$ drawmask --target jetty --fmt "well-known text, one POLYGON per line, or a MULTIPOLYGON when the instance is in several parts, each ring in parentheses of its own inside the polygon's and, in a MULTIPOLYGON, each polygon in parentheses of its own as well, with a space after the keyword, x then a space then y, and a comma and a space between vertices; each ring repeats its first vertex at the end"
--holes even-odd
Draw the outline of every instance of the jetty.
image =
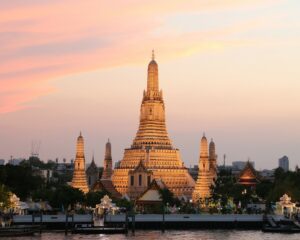
POLYGON ((105 218, 105 226, 111 227, 118 226, 128 225, 129 228, 134 229, 201 229, 262 229, 263 223, 263 215, 257 214, 258 215, 234 214, 219 215, 201 214, 143 214, 129 215, 124 214, 120 215, 107 215, 105 218))

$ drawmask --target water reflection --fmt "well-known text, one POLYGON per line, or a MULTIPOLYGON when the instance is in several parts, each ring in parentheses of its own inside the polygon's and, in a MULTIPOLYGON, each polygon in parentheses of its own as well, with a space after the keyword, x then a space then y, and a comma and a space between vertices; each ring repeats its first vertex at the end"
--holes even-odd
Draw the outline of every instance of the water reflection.
POLYGON ((38 235, 30 237, 24 237, 6 238, 6 240, 94 240, 98 239, 105 240, 121 240, 125 239, 144 240, 195 240, 193 239, 202 240, 267 240, 282 240, 284 237, 284 240, 300 240, 300 234, 295 234, 291 235, 281 234, 264 233, 260 231, 239 231, 219 230, 177 231, 166 231, 164 234, 160 231, 146 231, 136 231, 134 237, 130 232, 127 236, 122 234, 114 235, 104 235, 100 234, 96 235, 81 235, 77 234, 65 236, 64 233, 42 233, 42 235, 38 235))

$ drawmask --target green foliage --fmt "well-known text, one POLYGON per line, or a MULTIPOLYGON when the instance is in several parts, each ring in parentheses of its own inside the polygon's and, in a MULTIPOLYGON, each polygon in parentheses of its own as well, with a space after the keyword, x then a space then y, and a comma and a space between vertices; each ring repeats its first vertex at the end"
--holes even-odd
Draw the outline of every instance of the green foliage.
POLYGON ((106 191, 99 191, 95 192, 88 192, 85 197, 86 197, 86 205, 89 206, 93 207, 94 208, 96 204, 99 204, 100 203, 102 198, 106 195, 108 195, 110 194, 106 191))
POLYGON ((267 200, 273 202, 278 201, 281 196, 286 193, 287 194, 291 197, 293 201, 300 201, 300 183, 299 185, 300 179, 300 173, 299 171, 291 172, 284 172, 281 168, 277 168, 274 175, 275 177, 274 183, 272 185, 269 190, 267 200))
POLYGON ((14 193, 23 200, 30 196, 32 192, 40 188, 41 188, 44 183, 42 177, 33 175, 32 170, 29 166, 18 166, 7 165, 3 166, 0 166, 0 170, 1 174, 0 183, 1 183, 7 186, 10 191, 14 193))
POLYGON ((75 188, 73 188, 70 186, 64 185, 66 186, 61 186, 54 190, 52 194, 52 198, 48 199, 51 206, 54 207, 59 208, 63 205, 65 209, 67 209, 69 205, 74 206, 74 204, 79 203, 84 203, 85 201, 85 197, 84 193, 80 190, 75 188))
POLYGON ((2 184, 0 184, 0 204, 1 202, 0 209, 1 212, 1 209, 9 206, 9 199, 10 195, 8 189, 2 184))
POLYGON ((160 189, 159 192, 160 195, 163 203, 163 205, 170 204, 168 205, 172 206, 177 203, 178 205, 178 200, 174 198, 174 194, 168 189, 166 188, 162 188, 164 189, 160 189))
POLYGON ((128 199, 123 198, 121 199, 113 199, 113 203, 114 202, 117 204, 115 205, 121 208, 126 208, 127 211, 132 211, 133 207, 133 202, 131 201, 126 200, 128 199))

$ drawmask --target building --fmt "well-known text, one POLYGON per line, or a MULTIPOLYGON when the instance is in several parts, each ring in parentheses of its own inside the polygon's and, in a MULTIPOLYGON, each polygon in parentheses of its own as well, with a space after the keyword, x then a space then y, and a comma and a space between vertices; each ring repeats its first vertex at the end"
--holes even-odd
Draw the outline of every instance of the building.
POLYGON ((85 193, 87 193, 89 190, 87 183, 85 168, 85 164, 84 147, 84 140, 80 132, 80 136, 77 139, 77 143, 76 158, 74 164, 74 168, 73 177, 71 185, 72 187, 77 188, 84 192, 85 193))
POLYGON ((165 184, 160 180, 156 180, 154 179, 147 188, 140 196, 137 200, 136 203, 136 207, 138 211, 145 213, 149 212, 152 213, 155 208, 155 207, 159 209, 163 203, 162 200, 161 196, 160 191, 166 188, 165 184))
POLYGON ((197 180, 193 194, 193 202, 197 202, 200 200, 205 200, 205 199, 210 197, 211 195, 211 186, 214 185, 215 181, 217 177, 217 167, 216 160, 215 145, 212 139, 211 141, 208 149, 208 144, 205 135, 203 135, 200 145, 199 171, 197 180))
POLYGON ((113 169, 112 168, 112 155, 111 144, 109 140, 109 138, 107 144, 106 142, 105 153, 103 168, 103 171, 101 179, 111 179, 113 169))
POLYGON ((11 158, 8 162, 8 164, 15 166, 21 165, 20 164, 21 162, 25 160, 26 159, 21 158, 15 159, 11 158))
POLYGON ((98 180, 99 178, 99 170, 96 164, 95 165, 94 157, 95 156, 93 156, 91 164, 89 166, 86 171, 87 181, 89 189, 91 189, 98 180))
MULTIPOLYGON (((152 179, 161 179, 169 190, 174 193, 175 196, 181 196, 183 195, 191 198, 192 193, 195 183, 181 159, 179 150, 173 147, 166 128, 165 113, 165 108, 162 91, 159 90, 158 71, 158 65, 154 58, 154 52, 152 58, 148 66, 147 88, 144 92, 140 112, 140 119, 139 128, 130 148, 125 149, 123 158, 120 163, 114 170, 112 178, 114 184, 117 190, 123 195, 127 194, 130 197, 129 191, 131 176, 129 176, 129 172, 135 169, 140 163, 142 161, 145 168, 152 172, 152 179)), ((133 182, 138 181, 138 179, 134 179, 133 182)))
POLYGON ((237 183, 242 185, 247 186, 255 187, 259 181, 258 179, 258 175, 252 164, 248 161, 245 167, 241 172, 239 177, 237 183))
POLYGON ((286 156, 284 156, 278 160, 279 166, 281 168, 286 172, 289 171, 289 158, 286 156))
POLYGON ((94 191, 105 191, 110 194, 113 198, 118 199, 120 199, 122 196, 116 189, 114 186, 111 178, 113 170, 112 169, 112 155, 111 144, 109 140, 107 141, 105 148, 105 153, 103 165, 103 172, 100 180, 99 178, 92 187, 91 190, 94 191))
POLYGON ((4 159, 0 159, 0 166, 6 165, 5 164, 5 160, 4 159))

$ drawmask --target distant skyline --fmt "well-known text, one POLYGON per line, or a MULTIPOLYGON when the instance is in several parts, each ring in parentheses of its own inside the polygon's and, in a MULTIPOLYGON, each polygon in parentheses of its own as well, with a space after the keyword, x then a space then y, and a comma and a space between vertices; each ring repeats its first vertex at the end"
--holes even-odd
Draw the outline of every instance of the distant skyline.
POLYGON ((97 166, 103 165, 105 142, 110 138, 112 145, 112 155, 114 163, 122 158, 124 149, 130 146, 138 128, 139 114, 143 91, 146 87, 146 77, 147 65, 151 58, 151 52, 154 48, 159 68, 160 87, 163 91, 166 108, 167 129, 174 146, 181 150, 182 159, 187 167, 198 164, 200 140, 204 131, 208 139, 214 138, 219 165, 223 163, 223 155, 226 154, 228 163, 250 159, 255 162, 256 169, 273 168, 278 167, 278 158, 288 155, 291 169, 300 164, 300 81, 300 14, 300 2, 296 0, 240 0, 141 1, 133 0, 112 2, 93 0, 89 1, 49 0, 38 1, 32 0, 24 1, 17 0, 0 2, 0 159, 8 160, 10 156, 27 158, 30 154, 32 141, 41 141, 40 157, 45 160, 58 158, 75 159, 76 138, 81 130, 85 141, 86 163, 91 162, 93 151, 97 166))

